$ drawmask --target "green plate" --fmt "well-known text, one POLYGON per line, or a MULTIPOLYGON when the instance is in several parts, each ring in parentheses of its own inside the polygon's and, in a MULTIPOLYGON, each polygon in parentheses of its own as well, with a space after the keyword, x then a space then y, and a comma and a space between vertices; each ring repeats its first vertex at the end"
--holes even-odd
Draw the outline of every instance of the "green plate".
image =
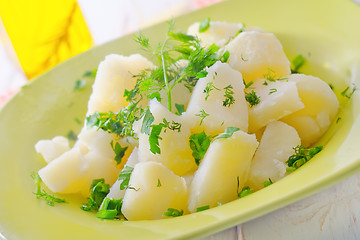
MULTIPOLYGON (((74 90, 74 85, 84 72, 96 68, 99 63, 107 54, 118 53, 126 55, 140 51, 130 35, 92 49, 69 60, 37 78, 21 90, 0 112, 0 233, 7 239, 137 239, 192 238, 208 235, 260 216, 317 192, 357 172, 360 167, 360 114, 360 96, 357 90, 350 100, 339 95, 342 104, 341 119, 321 140, 321 144, 326 144, 325 149, 308 163, 292 174, 267 188, 256 193, 216 208, 194 214, 166 220, 125 222, 121 221, 107 221, 96 219, 94 215, 80 210, 81 199, 74 196, 66 196, 70 203, 50 207, 33 195, 34 187, 30 174, 45 165, 34 149, 34 144, 40 139, 47 139, 57 135, 66 135, 70 130, 78 132, 82 125, 75 119, 84 119, 87 103, 91 88, 92 79, 88 78, 86 87, 82 90, 74 90)), ((176 26, 184 30, 192 23, 210 16, 212 20, 223 20, 233 22, 243 22, 248 26, 258 26, 276 34, 283 44, 287 55, 291 59, 298 54, 302 54, 309 60, 302 69, 304 73, 318 76, 335 86, 335 91, 340 92, 345 88, 345 81, 352 79, 354 84, 359 84, 360 42, 360 6, 349 0, 306 0, 298 1, 276 0, 241 0, 239 1, 227 1, 176 19, 176 26)), ((160 41, 167 28, 167 24, 159 24, 143 31, 154 41, 160 41)))

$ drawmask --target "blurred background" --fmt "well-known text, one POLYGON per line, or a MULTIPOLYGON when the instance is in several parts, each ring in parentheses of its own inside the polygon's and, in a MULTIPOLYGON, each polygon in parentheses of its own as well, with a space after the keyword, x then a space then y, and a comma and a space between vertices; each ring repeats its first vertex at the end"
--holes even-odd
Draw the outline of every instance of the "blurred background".
POLYGON ((108 0, 104 1, 92 0, 57 0, 53 1, 39 0, 0 0, 0 108, 25 84, 30 80, 63 61, 94 46, 137 31, 137 30, 154 24, 216 3, 223 0, 157 0, 153 1, 141 0, 108 0))

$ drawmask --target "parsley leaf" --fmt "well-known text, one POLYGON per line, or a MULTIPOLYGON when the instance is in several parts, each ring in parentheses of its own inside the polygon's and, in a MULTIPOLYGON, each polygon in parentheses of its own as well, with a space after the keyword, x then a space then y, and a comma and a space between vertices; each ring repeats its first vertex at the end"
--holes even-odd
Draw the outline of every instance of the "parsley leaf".
POLYGON ((165 216, 175 217, 182 216, 183 214, 183 210, 180 210, 180 211, 176 209, 172 208, 169 208, 166 210, 167 211, 162 214, 165 216))
POLYGON ((200 33, 204 32, 209 29, 210 25, 210 18, 208 18, 204 19, 200 24, 199 27, 199 31, 200 33))
POLYGON ((241 129, 237 127, 228 127, 224 130, 226 131, 222 134, 221 134, 212 140, 214 141, 220 139, 230 138, 233 134, 235 132, 241 129))
POLYGON ((178 112, 175 114, 180 116, 181 115, 182 115, 183 112, 185 112, 185 108, 183 104, 179 104, 175 103, 175 106, 178 112))
POLYGON ((148 136, 150 133, 150 127, 154 120, 154 118, 151 112, 150 111, 149 107, 147 107, 144 112, 144 115, 142 123, 141 132, 142 133, 146 133, 148 136))
POLYGON ((165 124, 161 123, 157 125, 151 125, 151 131, 149 137, 150 151, 155 154, 160 154, 159 139, 161 140, 160 134, 164 125, 165 124))
POLYGON ((85 88, 86 84, 86 81, 84 80, 80 80, 80 79, 75 82, 74 90, 80 90, 84 88, 85 88))
POLYGON ((112 148, 116 155, 115 156, 114 160, 116 161, 117 165, 119 165, 120 164, 122 159, 125 154, 125 151, 129 148, 127 147, 121 147, 120 143, 118 142, 115 143, 115 146, 113 141, 111 141, 110 144, 112 148))
POLYGON ((131 173, 132 175, 133 168, 129 166, 125 165, 123 169, 121 171, 118 177, 119 182, 121 179, 122 181, 120 185, 120 190, 125 190, 123 189, 129 188, 129 184, 131 173))
POLYGON ((290 172, 293 171, 294 171, 300 167, 308 161, 323 149, 323 146, 315 146, 317 147, 307 149, 303 146, 298 146, 294 148, 295 154, 294 154, 288 158, 289 159, 285 162, 288 164, 288 168, 286 170, 290 172))
POLYGON ((123 205, 123 200, 122 198, 117 200, 117 199, 104 198, 104 199, 100 208, 96 215, 97 218, 104 219, 113 219, 122 217, 123 215, 121 211, 122 203, 123 205))
POLYGON ((98 210, 103 200, 110 191, 110 188, 109 184, 106 184, 104 179, 103 178, 99 179, 94 179, 90 187, 90 194, 88 198, 88 202, 82 205, 81 209, 85 211, 98 210))
POLYGON ((202 160, 211 142, 209 136, 206 135, 204 131, 203 132, 194 134, 191 135, 189 139, 190 147, 191 148, 193 152, 192 155, 194 158, 197 165, 199 165, 201 158, 202 160))
POLYGON ((341 92, 341 95, 349 99, 350 99, 356 90, 355 86, 350 92, 351 93, 347 93, 348 91, 349 89, 350 91, 350 87, 346 87, 344 91, 341 92))
POLYGON ((38 199, 41 199, 45 201, 50 206, 54 206, 56 202, 57 203, 65 203, 66 201, 65 199, 59 198, 49 194, 44 190, 41 187, 41 183, 42 181, 38 173, 32 172, 30 176, 32 177, 36 186, 36 192, 34 193, 38 199))

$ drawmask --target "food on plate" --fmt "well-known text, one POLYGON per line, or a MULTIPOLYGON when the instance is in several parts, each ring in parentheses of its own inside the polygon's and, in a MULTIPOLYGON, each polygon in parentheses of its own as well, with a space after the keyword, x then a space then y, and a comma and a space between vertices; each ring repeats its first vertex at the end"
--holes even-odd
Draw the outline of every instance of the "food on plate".
MULTIPOLYGON (((111 54, 100 63, 89 101, 86 121, 73 147, 62 137, 39 141, 36 145, 36 151, 42 154, 48 164, 38 171, 38 176, 52 192, 64 194, 81 194, 88 199, 81 208, 87 211, 96 211, 97 218, 108 219, 147 220, 175 217, 212 208, 245 196, 278 181, 307 162, 323 148, 315 145, 335 119, 339 109, 339 102, 328 84, 317 77, 291 72, 291 65, 275 35, 258 28, 245 27, 239 23, 213 22, 207 19, 190 26, 186 34, 174 31, 174 22, 170 21, 165 40, 156 47, 151 46, 146 36, 139 34, 135 39, 142 49, 148 52, 152 57, 146 58, 138 53, 128 56, 111 54)), ((293 72, 297 72, 302 63, 298 57, 293 72)))

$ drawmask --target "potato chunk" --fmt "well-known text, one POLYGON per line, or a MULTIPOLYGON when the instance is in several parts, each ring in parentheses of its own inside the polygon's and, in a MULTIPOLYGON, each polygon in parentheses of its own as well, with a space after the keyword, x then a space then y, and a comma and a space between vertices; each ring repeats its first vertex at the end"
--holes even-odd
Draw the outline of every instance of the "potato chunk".
POLYGON ((199 79, 193 91, 188 107, 184 116, 188 120, 193 132, 200 132, 205 129, 207 134, 214 135, 223 132, 228 127, 237 127, 246 132, 248 128, 248 115, 247 104, 244 95, 244 86, 241 74, 237 71, 233 70, 229 65, 225 63, 218 62, 206 70, 208 73, 206 77, 199 79), (234 102, 229 105, 224 104, 226 91, 226 89, 233 91, 232 97, 234 98, 234 102), (202 111, 208 116, 202 118, 200 115, 202 111))
POLYGON ((271 71, 274 75, 274 78, 280 78, 288 76, 290 73, 290 63, 285 54, 279 40, 271 33, 265 33, 257 31, 251 31, 247 32, 243 32, 236 36, 229 44, 225 46, 225 50, 229 51, 230 55, 229 60, 229 64, 235 69, 241 72, 246 83, 262 78, 271 71))
POLYGON ((301 144, 300 137, 294 128, 280 121, 276 121, 267 125, 263 134, 258 148, 252 161, 247 183, 246 183, 251 189, 256 190, 263 188, 263 183, 270 178, 273 182, 277 181, 285 175, 287 166, 285 164, 289 157, 294 154, 294 148, 301 144))
POLYGON ((189 127, 182 117, 184 116, 178 116, 170 112, 154 98, 149 104, 150 110, 154 118, 153 126, 163 122, 164 119, 172 125, 172 122, 180 124, 181 126, 179 130, 171 130, 167 128, 163 128, 159 136, 161 137, 159 143, 160 153, 154 153, 150 151, 149 135, 142 133, 138 129, 139 145, 138 157, 140 162, 151 161, 160 162, 176 174, 181 176, 190 172, 195 171, 197 167, 194 159, 192 156, 192 151, 189 144, 190 131, 189 127))
POLYGON ((304 146, 309 146, 319 140, 319 139, 334 120, 339 110, 339 102, 336 96, 327 83, 316 77, 302 74, 292 74, 289 78, 289 82, 295 82, 298 90, 299 96, 305 107, 281 119, 284 122, 294 127, 297 131, 301 139, 304 146))
POLYGON ((253 106, 249 108, 249 132, 253 133, 259 129, 265 126, 271 122, 277 120, 298 110, 304 108, 304 105, 301 100, 298 94, 297 88, 295 83, 291 82, 282 81, 268 82, 266 86, 262 84, 265 79, 259 81, 251 87, 246 90, 248 92, 254 91, 260 100, 259 104, 253 106))
POLYGON ((65 152, 69 150, 70 150, 69 141, 66 137, 61 136, 57 136, 50 140, 41 140, 37 142, 35 146, 35 150, 42 155, 45 161, 49 163, 50 162, 54 159, 58 157, 65 152))
POLYGON ((130 90, 135 86, 136 80, 133 75, 139 74, 141 70, 152 68, 153 64, 144 57, 138 54, 127 56, 113 54, 109 54, 99 65, 95 81, 93 85, 93 91, 89 99, 87 116, 96 112, 108 112, 106 111, 118 112, 123 107, 128 104, 123 96, 125 89, 130 90))
POLYGON ((243 29, 243 24, 239 23, 232 23, 217 21, 211 21, 208 29, 204 32, 199 32, 200 22, 197 22, 193 24, 188 28, 187 33, 187 34, 194 35, 198 36, 203 46, 211 46, 212 44, 216 44, 217 46, 222 47, 233 37, 235 37, 239 30, 243 29))
POLYGON ((185 180, 183 178, 176 175, 160 163, 152 162, 143 162, 136 165, 131 175, 129 184, 131 187, 126 190, 125 195, 123 199, 122 212, 128 220, 149 220, 165 218, 163 214, 170 208, 186 211, 187 201, 187 192, 185 180))
POLYGON ((188 208, 190 212, 195 212, 197 208, 209 205, 211 207, 213 207, 229 202, 238 198, 238 191, 240 191, 247 179, 248 173, 253 156, 258 145, 255 135, 250 135, 242 131, 235 131, 231 137, 227 138, 214 140, 211 144, 199 166, 191 183, 189 193, 188 208))

